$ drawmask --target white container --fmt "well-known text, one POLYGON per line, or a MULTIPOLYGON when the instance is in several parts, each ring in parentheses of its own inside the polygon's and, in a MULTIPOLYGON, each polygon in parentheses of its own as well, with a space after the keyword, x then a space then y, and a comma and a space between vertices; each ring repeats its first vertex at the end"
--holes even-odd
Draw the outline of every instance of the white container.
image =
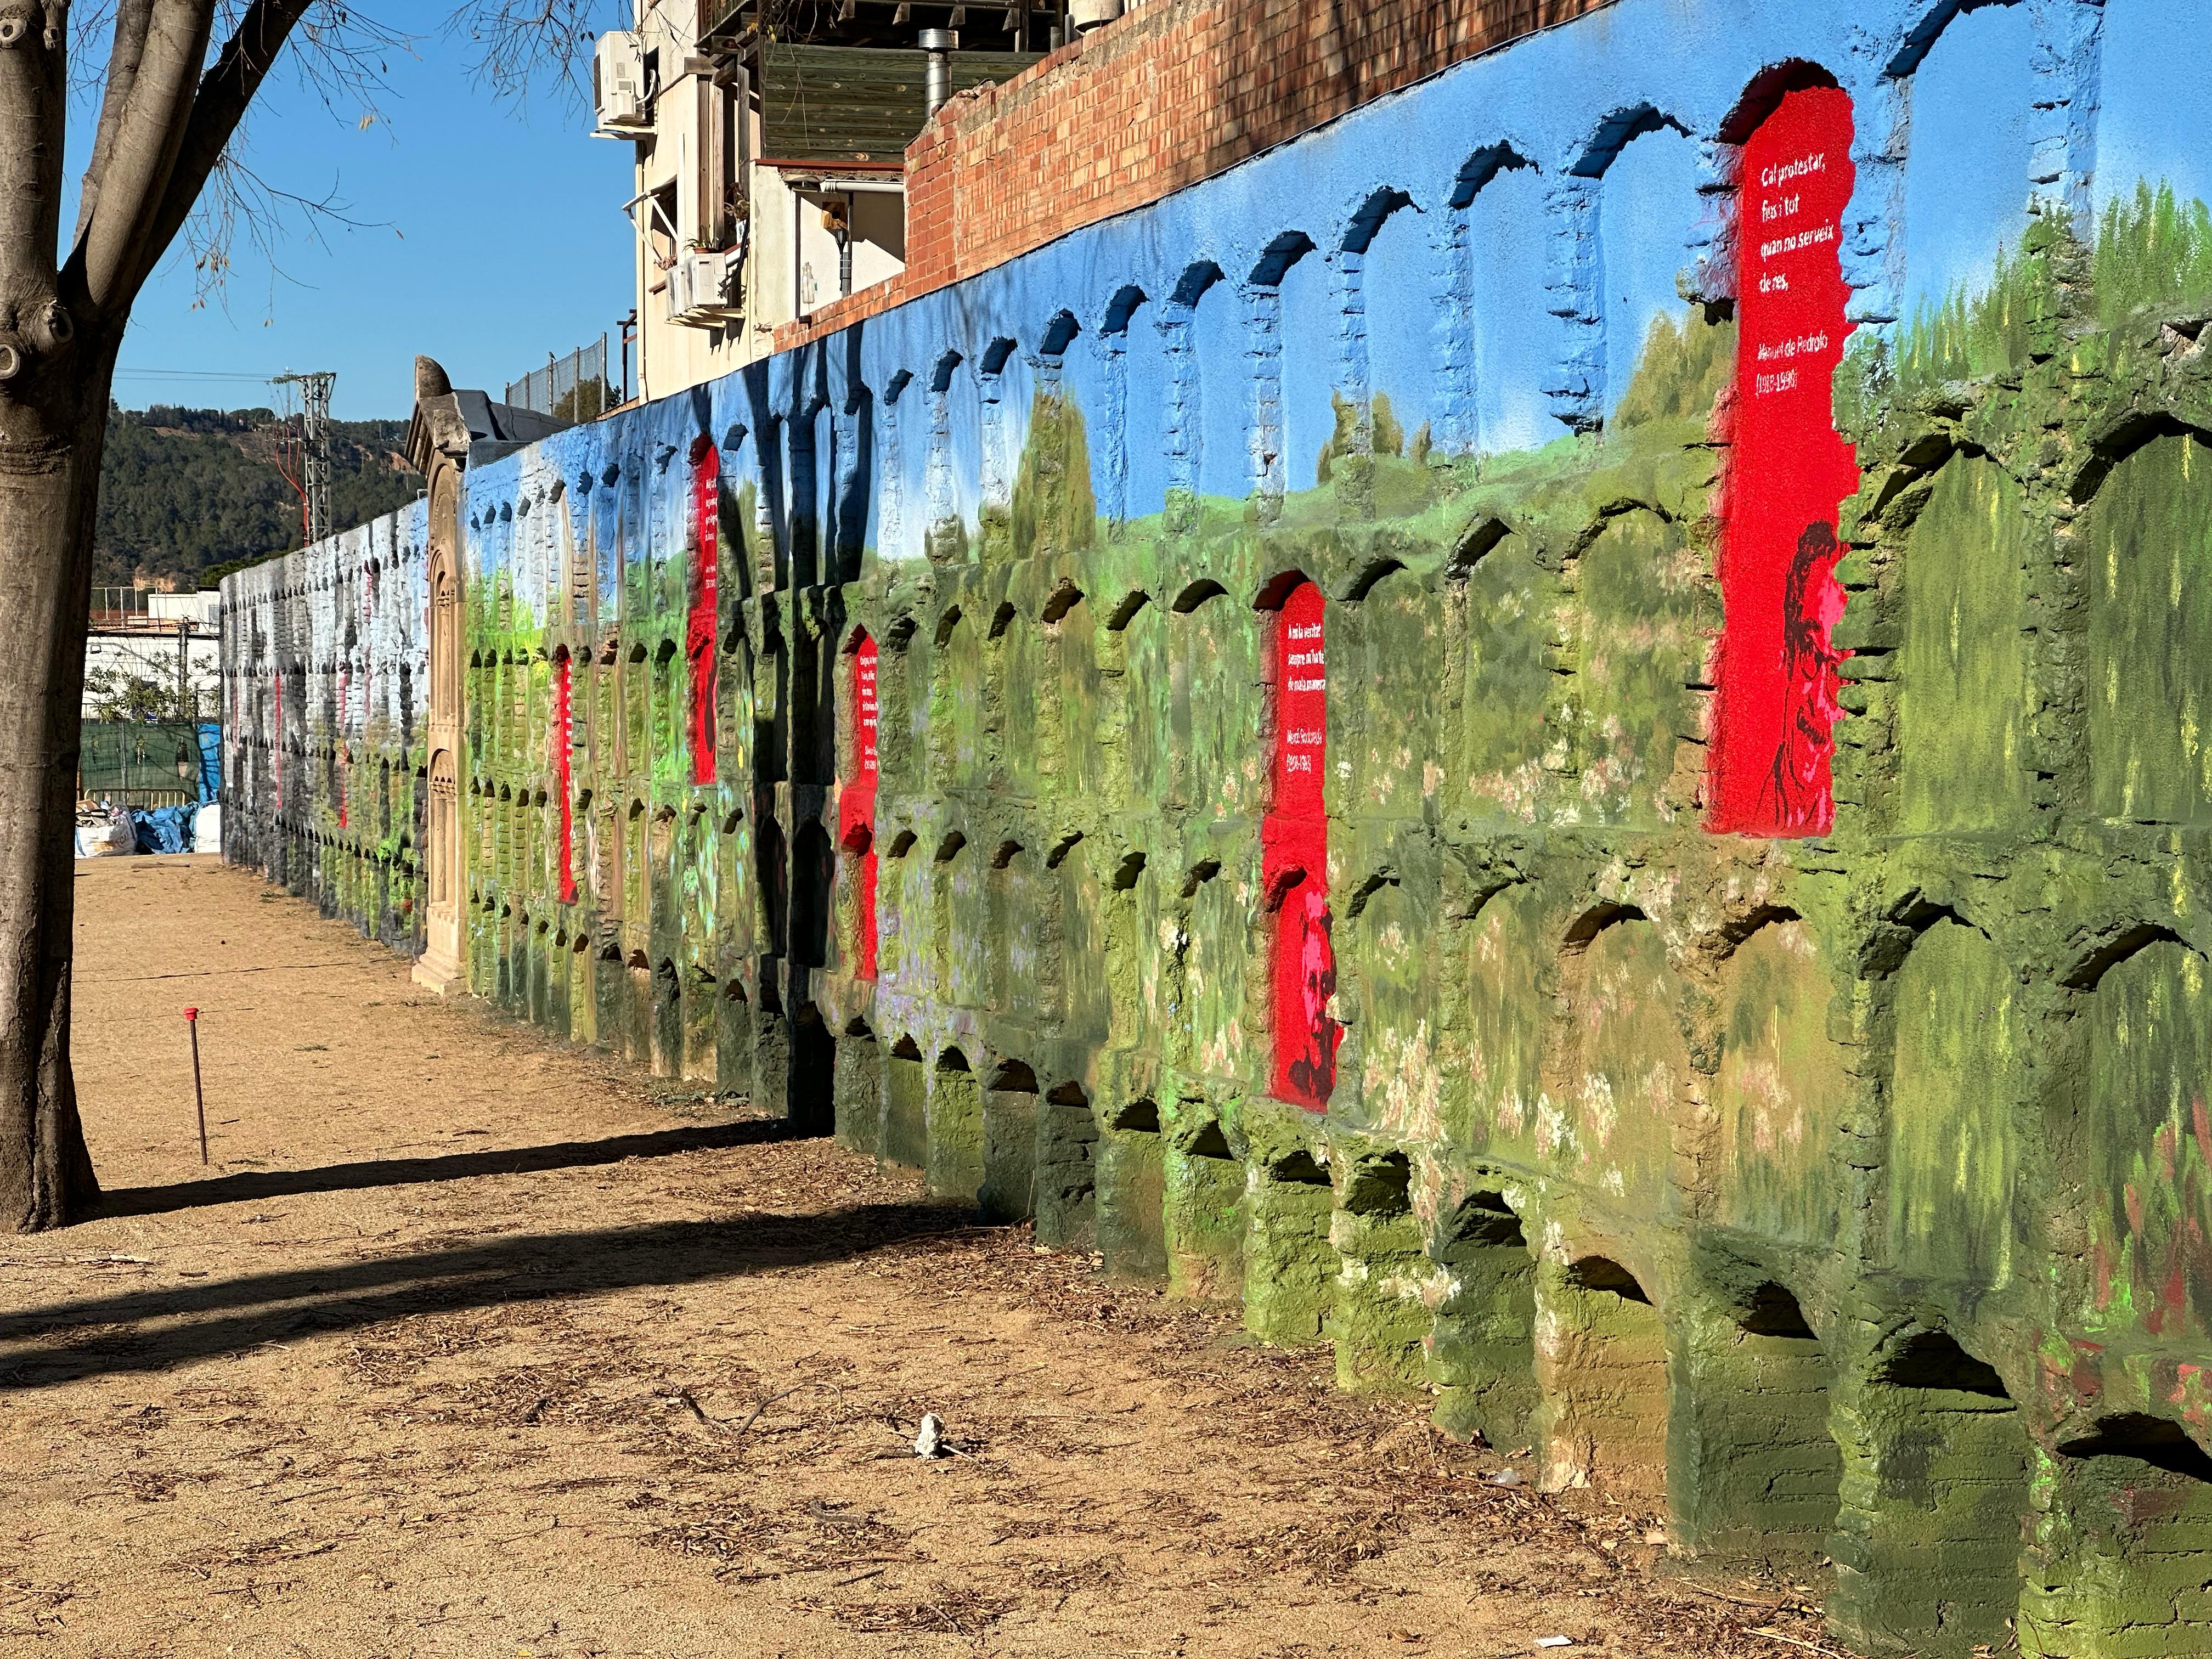
POLYGON ((1125 9, 1121 0, 1069 0, 1068 15, 1073 26, 1079 33, 1086 33, 1121 16, 1125 9))
POLYGON ((210 803, 199 808, 194 817, 193 851, 199 854, 219 854, 222 851, 220 804, 210 803))

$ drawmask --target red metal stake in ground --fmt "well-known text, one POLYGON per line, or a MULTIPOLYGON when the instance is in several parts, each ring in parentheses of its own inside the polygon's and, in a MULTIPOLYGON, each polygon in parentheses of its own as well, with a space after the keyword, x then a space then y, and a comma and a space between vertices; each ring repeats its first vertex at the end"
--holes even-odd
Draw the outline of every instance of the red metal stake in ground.
POLYGON ((195 1090, 196 1109, 202 1164, 204 1167, 209 1162, 197 1027, 198 1008, 189 1006, 183 1011, 190 1032, 195 1090))

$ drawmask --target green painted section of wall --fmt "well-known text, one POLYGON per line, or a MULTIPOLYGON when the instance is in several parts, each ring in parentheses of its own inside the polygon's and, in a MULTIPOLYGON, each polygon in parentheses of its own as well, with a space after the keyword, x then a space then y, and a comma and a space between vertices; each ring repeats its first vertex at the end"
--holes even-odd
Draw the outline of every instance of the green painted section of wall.
MULTIPOLYGON (((580 601, 525 627, 501 576, 467 598, 469 974, 478 994, 667 1073, 708 1079, 927 1178, 932 1191, 1190 1298, 1235 1304, 1261 1340, 1331 1345, 1347 1388, 1434 1392, 1438 1420, 1663 1516, 1683 1551, 1835 1560, 1831 1618, 1844 1640, 1962 1659, 2018 1619, 2024 1652, 2196 1653, 2208 1610, 2184 1563, 2203 1526, 2212 1294, 2208 772, 2199 726, 2212 660, 2200 613, 2212 512, 2212 361, 2184 292, 2212 262, 2212 224, 2146 199, 2117 207, 2090 247, 2046 211, 1982 294, 1856 341, 1837 401, 1864 477, 1842 516, 1844 672, 1832 836, 1793 842, 1717 838, 1702 830, 1719 541, 1734 331, 1725 320, 1663 321, 1610 425, 1510 456, 1447 455, 1382 405, 1338 393, 1323 478, 1277 496, 1173 495, 1156 515, 1109 516, 1127 414, 1039 392, 993 463, 1003 487, 968 519, 908 493, 927 556, 895 562, 854 546, 837 582, 793 582, 804 537, 725 469, 715 784, 689 781, 684 538, 627 538, 615 615, 580 601), (1342 1048, 1325 1115, 1268 1100, 1273 921, 1261 877, 1272 713, 1269 592, 1296 574, 1327 598, 1328 872, 1342 1048), (879 647, 878 974, 859 974, 859 860, 829 838, 854 770, 847 656, 862 628, 879 647), (574 903, 560 893, 544 671, 564 651, 575 677, 574 903)), ((587 563, 606 550, 548 490, 534 500, 587 563)))

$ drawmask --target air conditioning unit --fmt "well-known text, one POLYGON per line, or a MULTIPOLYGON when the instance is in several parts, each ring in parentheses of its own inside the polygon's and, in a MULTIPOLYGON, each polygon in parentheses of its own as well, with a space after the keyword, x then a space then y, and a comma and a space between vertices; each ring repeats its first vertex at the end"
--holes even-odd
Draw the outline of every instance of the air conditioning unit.
POLYGON ((726 250, 688 252, 670 271, 672 295, 668 314, 671 321, 706 328, 719 327, 741 314, 741 279, 744 255, 742 246, 726 250))
POLYGON ((612 31, 600 34, 595 45, 593 75, 596 137, 631 138, 653 128, 653 117, 647 58, 635 31, 612 31))
POLYGON ((688 323, 693 307, 693 268, 690 257, 679 257, 665 274, 665 317, 672 323, 688 323))

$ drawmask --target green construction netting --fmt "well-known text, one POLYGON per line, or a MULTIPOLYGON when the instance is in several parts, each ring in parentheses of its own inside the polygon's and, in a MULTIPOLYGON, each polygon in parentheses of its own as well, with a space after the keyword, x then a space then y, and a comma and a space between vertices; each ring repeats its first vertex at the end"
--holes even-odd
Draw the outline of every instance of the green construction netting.
POLYGON ((149 792, 191 799, 212 799, 219 784, 219 755, 215 739, 220 727, 213 724, 87 722, 82 724, 78 787, 80 797, 114 796, 138 805, 149 792))

